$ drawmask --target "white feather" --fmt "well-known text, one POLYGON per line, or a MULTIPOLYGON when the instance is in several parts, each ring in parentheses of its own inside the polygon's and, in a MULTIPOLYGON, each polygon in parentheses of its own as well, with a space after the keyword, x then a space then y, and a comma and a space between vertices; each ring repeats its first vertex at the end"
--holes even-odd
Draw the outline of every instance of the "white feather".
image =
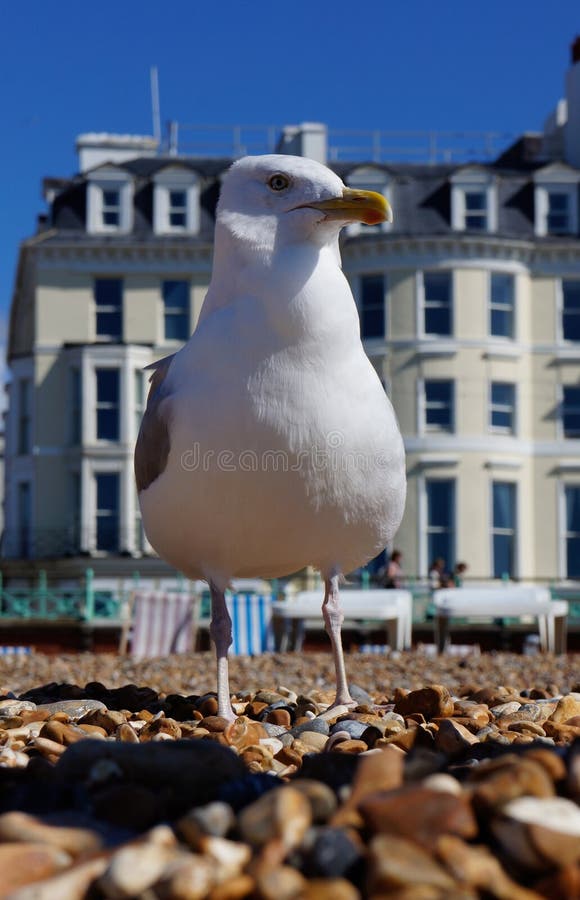
POLYGON ((285 155, 241 159, 226 175, 218 208, 213 276, 196 331, 172 362, 164 383, 163 414, 168 417, 171 449, 164 472, 139 496, 148 539, 161 556, 190 577, 205 577, 224 587, 232 577, 280 577, 312 564, 326 576, 350 571, 369 560, 391 540, 401 521, 405 497, 404 452, 393 409, 361 344, 356 306, 340 265, 337 236, 343 223, 326 219, 319 209, 297 208, 304 203, 340 196, 344 185, 333 172, 309 160, 285 155), (281 171, 291 178, 291 188, 279 194, 267 188, 268 176, 281 171))

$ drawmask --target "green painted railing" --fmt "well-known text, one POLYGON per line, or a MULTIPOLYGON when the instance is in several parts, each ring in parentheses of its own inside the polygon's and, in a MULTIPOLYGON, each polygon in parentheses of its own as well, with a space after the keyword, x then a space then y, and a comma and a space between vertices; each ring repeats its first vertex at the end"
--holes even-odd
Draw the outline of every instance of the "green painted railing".
POLYGON ((97 618, 108 619, 120 619, 121 610, 126 598, 124 592, 97 590, 93 587, 94 574, 92 569, 86 569, 84 581, 76 587, 49 588, 45 571, 40 571, 36 585, 5 587, 0 572, 0 621, 5 619, 45 620, 71 619, 79 621, 92 621, 97 618))

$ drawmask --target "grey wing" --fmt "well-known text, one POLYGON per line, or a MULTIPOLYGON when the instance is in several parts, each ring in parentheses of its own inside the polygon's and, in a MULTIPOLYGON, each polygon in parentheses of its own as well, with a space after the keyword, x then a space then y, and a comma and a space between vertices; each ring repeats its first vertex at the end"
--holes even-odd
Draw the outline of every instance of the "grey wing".
POLYGON ((170 449, 170 440, 168 422, 160 407, 163 400, 169 395, 165 385, 165 380, 174 356, 170 355, 146 367, 153 370, 146 408, 141 424, 136 444, 134 462, 137 487, 139 492, 149 487, 165 469, 170 449))

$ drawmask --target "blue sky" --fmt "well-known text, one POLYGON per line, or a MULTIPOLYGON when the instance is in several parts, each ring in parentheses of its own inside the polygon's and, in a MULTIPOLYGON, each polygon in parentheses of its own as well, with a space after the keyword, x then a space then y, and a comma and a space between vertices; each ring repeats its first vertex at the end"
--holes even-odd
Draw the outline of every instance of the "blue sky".
POLYGON ((158 66, 162 119, 215 124, 279 124, 310 120, 323 121, 333 128, 483 130, 518 133, 539 128, 563 92, 570 42, 580 31, 580 9, 577 0, 490 0, 478 5, 461 0, 373 0, 299 0, 278 4, 261 0, 202 2, 198 0, 171 0, 162 4, 151 0, 104 0, 90 7, 68 0, 24 0, 4 5, 0 17, 0 81, 3 134, 0 173, 0 315, 5 317, 10 301, 19 241, 34 232, 36 215, 43 207, 40 191, 43 175, 71 175, 76 169, 75 136, 88 131, 151 133, 150 65, 158 66))

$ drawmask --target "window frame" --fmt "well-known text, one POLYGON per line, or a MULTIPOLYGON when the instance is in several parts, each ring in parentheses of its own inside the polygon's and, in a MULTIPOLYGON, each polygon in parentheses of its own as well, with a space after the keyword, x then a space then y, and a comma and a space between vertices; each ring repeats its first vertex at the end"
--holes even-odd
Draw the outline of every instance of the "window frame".
POLYGON ((573 237, 578 236, 578 187, 580 183, 580 174, 575 170, 561 164, 551 164, 533 174, 535 215, 534 230, 537 237, 573 237), (567 229, 550 230, 548 219, 550 206, 549 199, 549 194, 560 194, 568 196, 569 206, 569 221, 567 229))
POLYGON ((510 341, 516 341, 518 332, 517 323, 517 278, 515 273, 511 272, 507 272, 491 269, 488 274, 488 337, 493 340, 510 341), (493 299, 493 286, 494 278, 500 278, 504 277, 511 280, 512 288, 512 296, 511 305, 508 309, 507 304, 493 299), (505 312, 507 310, 511 312, 511 335, 499 334, 493 332, 493 314, 494 310, 505 312))
POLYGON ((198 174, 194 171, 184 166, 171 165, 166 167, 158 172, 153 176, 153 229, 156 234, 182 235, 199 233, 201 220, 200 199, 200 182, 198 174), (171 199, 171 192, 185 192, 185 206, 178 211, 185 213, 185 220, 183 225, 176 225, 171 223, 172 206, 171 199))
POLYGON ((516 383, 503 380, 491 379, 488 385, 488 430, 492 433, 513 436, 517 435, 518 429, 517 412, 518 408, 517 387, 516 383), (512 399, 511 404, 506 404, 499 402, 494 402, 493 395, 494 386, 508 386, 512 391, 512 399), (493 420, 494 409, 501 412, 509 411, 511 418, 511 424, 509 427, 498 425, 494 425, 493 420))
POLYGON ((580 578, 580 573, 576 575, 570 574, 568 566, 568 539, 580 539, 580 532, 568 532, 567 502, 567 491, 570 490, 580 491, 580 482, 575 482, 564 480, 559 484, 560 514, 560 546, 559 550, 560 566, 560 578, 574 580, 580 578))
POLYGON ((428 570, 433 560, 430 544, 430 535, 444 532, 435 530, 441 526, 429 525, 429 485, 434 482, 451 484, 452 488, 452 495, 450 500, 451 522, 447 529, 450 537, 451 547, 450 559, 445 560, 448 571, 452 571, 457 559, 458 517, 458 480, 455 476, 443 475, 433 477, 428 474, 421 476, 420 489, 420 500, 419 523, 420 532, 419 539, 420 553, 422 558, 420 568, 426 577, 428 570))
POLYGON ((16 443, 17 456, 27 456, 32 453, 33 441, 32 425, 33 421, 32 412, 32 402, 33 398, 32 381, 30 377, 26 376, 17 378, 18 399, 17 404, 18 411, 16 443))
POLYGON ((420 387, 421 407, 420 412, 419 433, 423 435, 432 434, 456 434, 456 386, 455 379, 451 378, 422 378, 419 383, 420 387), (442 408, 441 401, 429 401, 427 397, 427 385, 434 382, 441 383, 446 383, 450 385, 450 398, 448 403, 450 415, 450 421, 449 428, 444 428, 432 423, 428 423, 427 418, 429 406, 432 408, 442 408))
POLYGON ((568 388, 578 392, 578 402, 572 405, 572 412, 580 417, 580 384, 560 384, 560 390, 559 415, 560 431, 561 437, 565 440, 576 440, 580 439, 580 426, 577 433, 571 434, 566 433, 565 419, 566 405, 566 399, 565 395, 568 388))
POLYGON ((454 301, 455 293, 455 285, 454 270, 446 268, 444 269, 424 269, 420 271, 419 336, 426 338, 453 338, 455 325, 455 305, 454 301), (449 312, 449 332, 433 332, 427 330, 426 325, 427 310, 433 308, 439 308, 445 306, 439 301, 428 300, 427 296, 426 281, 426 277, 444 275, 449 278, 449 300, 447 305, 449 312))
POLYGON ((118 470, 102 469, 97 469, 93 472, 94 492, 94 549, 97 554, 111 554, 113 555, 121 553, 122 511, 122 472, 118 470), (116 548, 99 547, 99 518, 106 519, 109 510, 99 508, 99 495, 98 478, 103 476, 116 478, 117 489, 116 494, 116 548))
POLYGON ((163 311, 163 339, 164 343, 183 343, 187 341, 191 335, 191 281, 181 278, 164 278, 161 283, 161 295, 163 311), (166 294, 166 285, 179 284, 185 285, 185 290, 186 294, 183 306, 170 306, 167 301, 166 294), (186 326, 183 337, 168 337, 168 333, 167 325, 173 316, 174 321, 181 316, 186 316, 186 326))
POLYGON ((489 484, 489 521, 490 551, 490 577, 494 579, 501 578, 504 573, 499 576, 495 576, 495 553, 494 540, 496 536, 511 536, 513 543, 512 553, 513 557, 513 572, 507 573, 511 579, 519 577, 520 567, 520 561, 519 556, 520 550, 519 525, 521 520, 520 511, 520 489, 519 482, 508 478, 491 478, 489 484), (513 518, 514 524, 512 528, 507 528, 495 525, 494 516, 494 485, 510 485, 513 489, 513 518))
POLYGON ((385 273, 381 271, 374 272, 363 272, 358 278, 358 309, 360 322, 361 338, 364 341, 382 341, 386 340, 388 331, 387 322, 387 278, 385 273), (379 304, 375 304, 370 308, 365 309, 363 303, 363 284, 366 279, 380 279, 382 287, 382 302, 379 304), (365 312, 375 312, 380 309, 382 316, 382 321, 383 325, 382 332, 376 335, 366 335, 364 327, 364 316, 365 312))
POLYGON ((461 169, 450 177, 451 187, 451 225, 453 230, 465 232, 475 235, 480 234, 493 233, 497 231, 497 192, 495 176, 484 169, 476 168, 472 170, 461 169), (482 216, 485 220, 485 228, 467 228, 467 215, 472 215, 467 208, 466 198, 468 194, 479 194, 485 197, 484 211, 482 216))
POLYGON ((93 278, 93 291, 94 323, 95 343, 119 343, 123 341, 124 329, 124 279, 116 277, 99 276, 93 278), (98 291, 97 285, 107 283, 107 282, 120 284, 118 305, 112 303, 106 304, 99 304, 97 297, 98 291), (118 314, 119 320, 119 330, 118 334, 108 334, 99 332, 99 314, 109 315, 114 314, 118 314))
POLYGON ((87 178, 87 206, 86 227, 88 233, 99 234, 118 234, 130 232, 133 226, 133 208, 134 186, 133 179, 127 172, 108 163, 88 173, 87 178), (104 219, 107 208, 105 197, 106 191, 117 191, 119 196, 118 211, 119 218, 117 224, 107 224, 104 219))
POLYGON ((580 343, 580 337, 576 339, 566 337, 564 325, 566 315, 578 316, 580 322, 580 304, 576 311, 566 313, 565 308, 565 293, 564 284, 572 282, 576 284, 580 294, 580 278, 564 276, 558 279, 558 296, 557 300, 558 312, 558 337, 560 342, 570 346, 574 346, 580 343))
POLYGON ((95 439, 98 443, 107 444, 118 444, 121 440, 121 413, 122 391, 122 372, 120 367, 111 365, 101 365, 94 366, 95 389, 95 415, 94 419, 95 439), (108 400, 99 400, 99 374, 104 372, 108 373, 115 372, 117 379, 117 402, 108 400), (103 437, 99 435, 99 411, 103 411, 107 412, 112 410, 116 411, 116 437, 103 437))

